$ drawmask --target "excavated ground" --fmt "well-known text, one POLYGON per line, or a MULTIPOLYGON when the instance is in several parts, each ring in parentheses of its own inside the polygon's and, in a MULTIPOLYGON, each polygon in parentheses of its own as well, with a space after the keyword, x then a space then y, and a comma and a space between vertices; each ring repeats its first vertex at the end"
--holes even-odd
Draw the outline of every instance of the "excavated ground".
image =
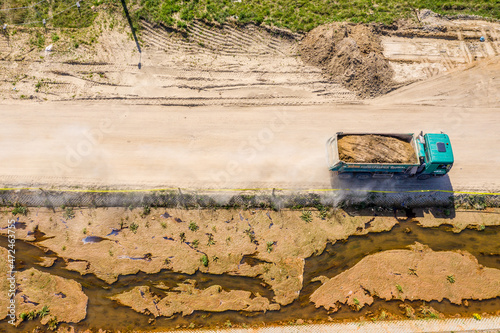
POLYGON ((112 100, 130 104, 149 104, 194 106, 209 105, 304 105, 355 102, 360 102, 360 97, 378 96, 403 85, 450 71, 482 59, 500 54, 500 24, 486 21, 442 18, 429 11, 420 11, 420 22, 399 22, 391 26, 371 26, 335 23, 319 27, 304 35, 249 25, 238 27, 230 23, 217 27, 194 21, 183 34, 144 22, 139 37, 142 42, 141 54, 128 34, 129 28, 122 20, 116 20, 101 13, 93 27, 76 31, 71 30, 12 27, 4 34, 0 34, 0 98, 5 100, 68 101, 112 100), (34 43, 40 36, 44 36, 44 43, 34 43), (110 29, 109 19, 113 21, 114 27, 110 29), (481 36, 485 37, 485 42, 478 41, 481 36), (51 52, 44 50, 52 44, 51 52), (60 39, 53 42, 54 34, 60 39))
MULTIPOLYGON (((248 25, 240 28, 228 23, 219 28, 194 21, 185 36, 142 21, 141 54, 127 34, 128 27, 119 22, 110 27, 102 14, 92 28, 73 31, 50 29, 46 31, 17 27, 0 36, 0 97, 4 103, 22 104, 31 109, 46 101, 63 101, 84 111, 87 101, 107 100, 130 105, 201 106, 276 106, 348 103, 369 103, 361 98, 376 96, 406 84, 463 68, 476 66, 474 70, 430 81, 438 94, 421 94, 418 89, 396 91, 372 103, 382 105, 378 111, 386 112, 384 104, 411 103, 426 106, 430 97, 433 106, 498 107, 497 79, 485 76, 492 61, 479 64, 475 61, 500 55, 500 24, 478 20, 447 19, 422 10, 417 23, 399 22, 390 27, 335 24, 318 28, 306 36, 248 25), (470 73, 480 73, 477 87, 468 87, 470 73), (33 45, 32 40, 41 34, 46 34, 45 45, 33 45), (447 81, 461 79, 459 91, 447 81), (52 34, 59 34, 60 40, 52 42, 52 34), (52 43, 52 51, 43 50, 52 43)), ((108 292, 124 277, 146 274, 178 273, 177 283, 133 286, 107 295, 113 306, 132 317, 136 312, 158 318, 200 312, 278 312, 285 308, 310 304, 341 311, 344 303, 356 310, 369 307, 371 300, 415 299, 463 302, 498 297, 498 269, 483 268, 470 254, 453 251, 432 251, 416 245, 412 250, 385 251, 367 257, 355 266, 332 276, 319 273, 312 277, 325 284, 308 286, 323 291, 323 300, 315 292, 310 300, 300 299, 304 284, 306 261, 328 249, 328 245, 352 236, 387 231, 401 222, 403 216, 383 216, 378 211, 352 216, 341 210, 334 210, 325 215, 317 211, 213 210, 154 209, 146 215, 139 209, 75 209, 74 214, 66 209, 49 209, 32 207, 27 216, 12 216, 10 210, 4 209, 0 230, 5 235, 7 219, 17 219, 17 237, 50 251, 35 268, 23 270, 18 275, 19 291, 16 300, 21 311, 39 311, 46 305, 51 310, 44 323, 56 317, 58 321, 75 323, 85 318, 86 296, 76 281, 50 274, 51 267, 64 260, 64 269, 82 279, 95 279, 107 286, 101 290, 108 292), (196 273, 245 278, 262 283, 262 289, 226 288, 217 284, 198 286, 190 278, 196 273), (423 280, 429 288, 420 290, 414 285, 423 280), (331 290, 332 284, 341 284, 343 291, 331 290), (358 278, 363 287, 351 284, 352 278, 358 278), (383 264, 382 272, 372 268, 383 264), (474 293, 466 293, 473 285, 474 293), (465 264, 469 270, 459 270, 465 264)), ((468 227, 480 230, 499 225, 498 212, 455 211, 453 219, 426 209, 415 221, 427 228, 449 223, 455 233, 468 227)), ((495 166, 494 154, 485 161, 482 146, 467 138, 468 145, 461 146, 463 156, 476 152, 480 155, 469 158, 475 165, 465 165, 462 178, 470 177, 467 167, 476 171, 479 162, 484 174, 495 166)), ((5 298, 0 298, 0 318, 6 318, 5 298)), ((493 263, 500 251, 493 250, 485 254, 493 263)), ((143 171, 136 165, 129 170, 130 178, 143 171)), ((454 109, 442 115, 452 118, 461 115, 454 109)), ((482 129, 494 125, 494 116, 492 122, 474 125, 482 129)), ((425 305, 419 313, 438 313, 425 305)), ((0 287, 6 295, 8 285, 2 279, 0 287)), ((158 158, 163 159, 173 156, 165 150, 158 158)), ((461 126, 468 122, 467 118, 454 119, 461 126)), ((31 177, 39 166, 34 163, 29 170, 31 177)), ((411 317, 416 309, 406 308, 407 317, 411 317)), ((380 318, 394 318, 382 311, 380 318)), ((55 133, 49 133, 38 138, 49 138, 55 133)), ((114 142, 128 141, 116 136, 114 142)), ((25 125, 34 121, 26 118, 25 125)))

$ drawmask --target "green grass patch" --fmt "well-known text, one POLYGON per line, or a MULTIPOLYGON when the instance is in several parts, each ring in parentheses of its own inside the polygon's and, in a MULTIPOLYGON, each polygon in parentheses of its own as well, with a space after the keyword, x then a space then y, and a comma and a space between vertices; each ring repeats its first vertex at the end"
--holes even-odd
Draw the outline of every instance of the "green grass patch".
POLYGON ((252 23, 259 25, 263 23, 274 26, 288 28, 294 31, 308 31, 319 25, 334 21, 348 21, 358 23, 380 22, 386 24, 390 24, 400 18, 415 18, 415 9, 421 9, 428 8, 440 14, 454 15, 459 14, 471 14, 500 19, 500 7, 495 0, 462 1, 432 0, 417 1, 385 0, 376 1, 366 0, 340 0, 336 1, 326 0, 246 0, 239 2, 228 0, 186 0, 182 1, 170 0, 163 1, 155 0, 132 0, 128 6, 132 8, 138 8, 135 12, 136 17, 140 17, 169 26, 185 27, 185 23, 197 18, 210 22, 224 23, 230 18, 241 24, 252 23))
POLYGON ((28 212, 28 208, 24 206, 19 203, 15 203, 12 212, 13 215, 22 215, 26 216, 28 212))
POLYGON ((9 8, 28 7, 20 9, 0 11, 0 23, 6 23, 10 25, 25 24, 28 26, 34 26, 43 27, 42 20, 46 20, 47 27, 70 28, 80 28, 92 26, 97 15, 97 11, 92 10, 92 6, 101 4, 105 2, 109 5, 114 2, 110 0, 104 1, 80 1, 80 11, 75 5, 77 1, 58 0, 44 1, 37 4, 38 0, 12 0, 8 1, 0 1, 0 8, 6 9, 9 8))
MULTIPOLYGON (((500 7, 497 0, 458 1, 442 0, 414 0, 410 1, 396 0, 336 0, 245 0, 238 2, 231 0, 128 0, 126 3, 135 26, 139 18, 184 30, 192 20, 197 19, 215 23, 223 23, 231 19, 241 24, 252 23, 259 25, 264 24, 306 32, 319 25, 334 21, 347 21, 357 23, 378 22, 388 24, 402 18, 415 18, 415 9, 427 8, 437 13, 445 15, 478 15, 491 18, 500 19, 500 7)), ((7 23, 12 25, 38 22, 27 26, 43 26, 41 21, 46 18, 48 27, 69 28, 80 28, 92 26, 99 11, 105 10, 123 15, 123 9, 120 1, 104 0, 80 1, 80 11, 76 6, 72 7, 75 3, 64 0, 53 0, 34 5, 37 0, 12 0, 0 2, 0 8, 7 8, 28 6, 29 8, 16 10, 0 11, 0 23, 7 23)))

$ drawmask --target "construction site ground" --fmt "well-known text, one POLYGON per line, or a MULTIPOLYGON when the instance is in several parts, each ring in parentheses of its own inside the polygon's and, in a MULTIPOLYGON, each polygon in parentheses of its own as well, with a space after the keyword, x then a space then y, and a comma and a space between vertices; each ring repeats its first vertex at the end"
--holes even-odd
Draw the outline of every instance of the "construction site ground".
POLYGON ((497 148, 500 143, 499 124, 499 82, 500 24, 475 20, 446 20, 430 16, 423 29, 403 26, 396 30, 382 31, 379 36, 384 54, 394 71, 394 80, 400 88, 375 99, 363 99, 343 86, 341 81, 327 76, 321 68, 303 63, 298 50, 302 36, 295 34, 278 34, 250 25, 240 29, 228 24, 218 29, 194 22, 187 38, 144 22, 140 37, 143 42, 140 55, 132 39, 125 33, 127 26, 102 31, 96 43, 69 50, 57 48, 57 42, 50 52, 25 46, 30 32, 20 29, 13 37, 0 36, 1 98, 0 153, 4 162, 0 167, 0 182, 7 186, 66 186, 230 188, 328 188, 333 185, 325 163, 324 143, 336 131, 377 132, 445 132, 451 137, 456 161, 449 178, 426 185, 409 183, 402 186, 492 191, 500 189, 498 166, 500 159, 497 148), (483 34, 487 42, 478 41, 483 34))
MULTIPOLYGON (((102 22, 77 32, 49 30, 43 47, 29 42, 43 30, 15 27, 0 37, 0 184, 2 188, 138 190, 159 188, 203 190, 280 189, 434 190, 500 193, 500 23, 476 19, 447 19, 422 11, 418 23, 400 22, 391 27, 337 26, 348 35, 331 34, 318 53, 328 55, 320 60, 310 56, 316 44, 302 34, 249 25, 240 28, 228 23, 217 27, 194 21, 184 34, 141 21, 140 52, 128 32, 128 26, 119 22, 112 28, 102 22), (337 132, 426 133, 448 133, 454 150, 455 162, 449 176, 429 180, 341 182, 327 170, 325 141, 337 132), (356 62, 362 63, 366 76, 356 77, 356 62), (345 66, 339 67, 334 62, 338 57, 345 66)), ((26 289, 27 297, 50 301, 61 322, 73 323, 83 317, 80 330, 105 328, 110 322, 106 310, 119 312, 127 326, 112 326, 110 330, 132 329, 138 321, 142 330, 167 328, 227 327, 225 313, 240 321, 240 311, 261 312, 252 323, 258 331, 268 311, 278 313, 270 322, 282 325, 312 323, 321 310, 317 323, 326 323, 342 303, 338 316, 347 320, 453 317, 457 305, 461 322, 449 331, 474 329, 469 317, 486 316, 478 327, 485 329, 498 328, 498 257, 500 250, 494 240, 498 232, 498 209, 490 208, 481 213, 423 209, 422 218, 402 217, 403 211, 348 212, 330 208, 306 211, 168 209, 138 206, 109 208, 31 207, 23 216, 14 216, 11 207, 1 208, 3 235, 11 218, 19 231, 18 245, 41 261, 19 275, 26 286, 34 285, 34 275, 60 286, 47 295, 41 289, 26 289), (391 307, 391 311, 367 309, 366 294, 339 293, 335 304, 303 298, 304 273, 310 283, 306 293, 337 279, 349 289, 349 279, 341 279, 362 270, 371 286, 363 290, 381 289, 375 304, 391 307), (441 285, 452 290, 457 304, 444 300, 444 288, 434 287, 432 296, 418 294, 408 263, 419 263, 425 254, 433 260, 448 259, 439 274, 441 285), (372 248, 371 238, 362 238, 368 250, 344 264, 337 263, 332 246, 355 243, 355 236, 374 234, 384 236, 385 230, 406 243, 393 245, 388 238, 380 241, 387 249, 372 248), (380 253, 392 271, 390 285, 378 286, 371 261, 380 253), (65 319, 58 293, 63 292, 79 300, 78 312, 65 319), (291 319, 280 317, 278 311, 288 306, 301 314, 291 319), (398 305, 403 291, 422 302, 398 305), (85 318, 86 291, 94 301, 90 314, 85 318), (321 254, 333 261, 324 277, 321 254), (305 268, 306 259, 316 264, 314 274, 305 268), (306 306, 311 322, 302 320, 302 306, 306 306), (32 244, 51 251, 45 258, 32 244), (419 243, 432 238, 434 246, 429 249, 419 243), (463 276, 458 273, 463 262, 470 268, 463 276), (162 274, 168 274, 170 285, 161 284, 162 274), (405 254, 398 263, 393 249, 405 254), (486 287, 477 282, 486 276, 490 282, 486 287), (442 236, 451 239, 441 250, 442 236), (472 255, 479 243, 483 252, 472 255), (399 264, 406 274, 400 279, 399 264), (476 288, 477 294, 469 295, 468 290, 476 288), (465 242, 471 247, 461 252, 465 242)), ((433 286, 435 265, 425 263, 422 278, 433 286)), ((44 305, 24 302, 20 294, 17 298, 27 312, 44 305)), ((321 29, 309 35, 320 39, 325 36, 321 29)), ((34 331, 36 324, 16 323, 34 331)), ((60 332, 76 329, 64 323, 60 332)), ((325 327, 306 326, 320 332, 325 327)), ((374 332, 384 324, 372 324, 374 332)))

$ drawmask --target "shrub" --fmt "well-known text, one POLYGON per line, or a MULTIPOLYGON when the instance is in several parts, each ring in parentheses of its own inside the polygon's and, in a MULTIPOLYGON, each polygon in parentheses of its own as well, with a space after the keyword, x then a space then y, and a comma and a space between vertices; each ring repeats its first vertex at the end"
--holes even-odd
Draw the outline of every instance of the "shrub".
POLYGON ((39 310, 37 314, 39 318, 42 318, 49 314, 50 310, 49 310, 48 306, 45 305, 41 310, 39 310))
POLYGON ((75 215, 74 211, 72 207, 66 207, 65 210, 64 214, 63 212, 63 217, 66 219, 71 219, 75 217, 75 215))
POLYGON ((207 267, 209 263, 208 258, 205 254, 203 255, 202 256, 200 260, 204 267, 207 267))
POLYGON ((312 220, 312 212, 310 211, 303 211, 300 217, 301 219, 307 223, 311 222, 312 220))
POLYGON ((26 216, 28 212, 28 208, 24 206, 23 206, 19 203, 15 203, 14 208, 12 211, 12 214, 15 215, 19 214, 22 215, 26 216))
POLYGON ((191 221, 189 225, 189 229, 194 232, 198 230, 199 228, 197 224, 195 222, 191 221))

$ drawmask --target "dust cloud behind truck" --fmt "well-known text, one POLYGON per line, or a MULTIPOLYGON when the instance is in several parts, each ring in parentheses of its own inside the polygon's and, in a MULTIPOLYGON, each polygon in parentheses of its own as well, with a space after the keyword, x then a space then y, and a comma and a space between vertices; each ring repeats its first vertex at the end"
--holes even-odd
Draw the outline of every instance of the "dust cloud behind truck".
POLYGON ((359 179, 382 178, 393 178, 401 180, 411 177, 415 177, 420 180, 443 176, 451 170, 454 162, 452 147, 448 135, 432 133, 415 135, 414 133, 403 134, 351 133, 339 132, 326 142, 329 170, 337 173, 340 179, 346 179, 355 178, 359 179))

